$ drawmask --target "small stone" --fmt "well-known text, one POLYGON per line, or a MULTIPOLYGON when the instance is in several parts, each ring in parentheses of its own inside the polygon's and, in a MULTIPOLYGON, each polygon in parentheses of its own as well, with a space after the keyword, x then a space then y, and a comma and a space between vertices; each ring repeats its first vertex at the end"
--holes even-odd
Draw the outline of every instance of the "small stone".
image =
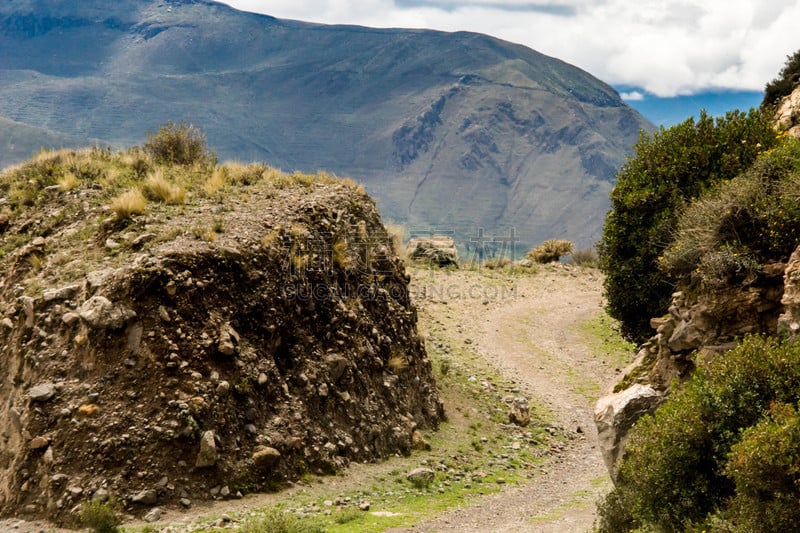
POLYGON ((369 511, 371 507, 369 502, 361 502, 358 506, 359 510, 364 511, 369 511))
POLYGON ((6 317, 2 320, 2 325, 8 329, 12 329, 14 328, 14 324, 12 320, 10 318, 6 317))
POLYGON ((50 442, 48 438, 41 436, 37 436, 30 441, 30 447, 32 450, 36 450, 40 449, 45 448, 49 446, 50 442))
POLYGON ((426 468, 417 468, 408 473, 405 477, 416 487, 421 488, 426 487, 432 483, 436 474, 433 470, 426 468))
POLYGON ((168 323, 171 322, 171 318, 168 311, 167 310, 164 306, 159 306, 158 309, 159 316, 161 320, 168 323))
POLYGON ((93 493, 91 500, 97 502, 105 502, 109 500, 109 491, 104 488, 99 488, 93 493))
POLYGON ((29 389, 28 394, 31 400, 37 402, 44 402, 53 398, 56 394, 57 390, 54 384, 49 382, 39 384, 29 389))
POLYGON ((200 468, 213 466, 216 462, 218 456, 216 446, 214 432, 210 430, 204 432, 201 438, 200 447, 195 466, 200 468))
POLYGON ((146 505, 154 505, 157 501, 157 492, 152 489, 147 489, 141 491, 133 496, 131 499, 131 502, 146 505))
POLYGON ((60 485, 64 483, 69 480, 69 476, 65 474, 60 473, 58 474, 54 474, 50 479, 51 483, 55 485, 60 485))
POLYGON ((158 507, 154 507, 143 517, 144 521, 150 523, 157 522, 161 517, 161 511, 158 507))
POLYGON ((268 376, 264 373, 260 373, 258 377, 258 384, 259 386, 263 386, 267 384, 268 380, 268 376))
POLYGON ((218 383, 216 390, 216 393, 220 396, 225 396, 229 393, 230 389, 230 383, 227 381, 223 380, 218 383))
POLYGON ((78 415, 84 417, 91 417, 96 415, 100 410, 99 406, 92 403, 81 405, 78 409, 78 415))
POLYGON ((192 505, 192 503, 190 499, 183 497, 185 498, 180 498, 179 502, 183 507, 188 508, 192 505))
POLYGON ((430 445, 419 430, 414 430, 412 434, 412 449, 417 450, 423 450, 423 451, 432 449, 430 445))
POLYGON ((253 450, 252 459, 257 468, 267 468, 273 465, 281 456, 280 452, 274 448, 266 446, 260 445, 253 450))
POLYGON ((77 322, 80 318, 78 314, 73 312, 66 312, 62 317, 62 321, 65 325, 70 326, 77 322))
POLYGON ((131 243, 132 248, 137 249, 141 248, 145 244, 156 238, 156 234, 152 233, 145 233, 135 238, 131 243))
POLYGON ((231 357, 236 354, 240 340, 239 334, 232 328, 230 324, 225 324, 221 330, 218 338, 217 349, 220 354, 231 357))
POLYGON ((121 247, 120 243, 117 242, 110 238, 107 238, 105 242, 105 246, 110 250, 115 250, 120 248, 121 247))
POLYGON ((23 311, 25 315, 26 319, 25 325, 27 328, 31 328, 35 325, 34 303, 34 299, 28 296, 23 296, 19 298, 19 299, 22 304, 23 311))
POLYGON ((219 494, 224 498, 228 498, 231 494, 230 488, 227 485, 222 487, 219 494))

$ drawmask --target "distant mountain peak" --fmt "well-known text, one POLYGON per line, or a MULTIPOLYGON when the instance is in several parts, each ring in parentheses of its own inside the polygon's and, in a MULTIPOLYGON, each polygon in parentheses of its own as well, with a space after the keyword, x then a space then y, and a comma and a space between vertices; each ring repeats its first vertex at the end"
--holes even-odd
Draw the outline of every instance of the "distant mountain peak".
POLYGON ((13 0, 0 4, 0 114, 15 121, 79 137, 93 137, 119 146, 134 144, 167 120, 191 122, 203 129, 223 159, 263 160, 285 169, 326 170, 360 179, 379 200, 384 215, 417 228, 450 227, 458 239, 483 227, 488 234, 514 227, 524 242, 533 244, 548 238, 568 238, 587 246, 599 237, 615 170, 623 163, 641 129, 653 126, 623 102, 616 90, 578 68, 525 47, 476 33, 332 26, 285 20, 238 11, 216 2, 125 0, 113 3, 13 0))

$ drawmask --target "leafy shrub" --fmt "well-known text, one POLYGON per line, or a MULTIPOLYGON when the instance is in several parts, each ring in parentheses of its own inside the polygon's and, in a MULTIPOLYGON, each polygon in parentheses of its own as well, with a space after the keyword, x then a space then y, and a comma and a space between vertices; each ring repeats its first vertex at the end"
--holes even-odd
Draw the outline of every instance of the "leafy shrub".
POLYGON ((735 482, 736 494, 731 502, 727 522, 744 531, 789 531, 795 529, 800 522, 800 437, 800 416, 791 404, 775 403, 770 410, 770 416, 744 432, 740 441, 732 447, 725 473, 735 482))
POLYGON ((800 240, 800 141, 788 137, 778 147, 763 154, 750 169, 732 180, 718 184, 685 209, 679 219, 673 241, 660 259, 660 268, 673 278, 678 278, 696 270, 703 280, 710 284, 726 283, 738 277, 752 276, 762 263, 769 261, 786 261, 800 240))
MULTIPOLYGON (((740 488, 761 487, 760 498, 774 499, 780 493, 780 481, 797 475, 800 465, 797 449, 781 461, 763 442, 772 441, 773 451, 789 444, 774 441, 774 427, 769 434, 759 422, 767 420, 772 402, 795 405, 800 399, 800 345, 759 337, 747 337, 739 347, 698 370, 682 391, 674 392, 654 415, 642 418, 631 431, 615 489, 598 508, 600 515, 600 531, 615 531, 613 524, 628 522, 660 531, 682 531, 692 524, 703 524, 718 510, 724 517, 730 497, 738 497, 740 488), (757 441, 766 464, 773 462, 772 485, 755 465, 756 456, 746 450, 755 450, 751 441, 757 441), (750 433, 743 430, 756 426, 750 433)), ((750 514, 758 512, 745 504, 754 502, 746 498, 737 503, 750 514)))
POLYGON ((761 104, 761 109, 777 104, 781 98, 785 97, 791 93, 800 75, 800 49, 792 55, 788 56, 783 68, 780 72, 779 76, 766 84, 764 97, 761 104))
POLYGON ((208 150, 205 134, 195 126, 185 123, 175 124, 170 121, 165 125, 160 126, 158 131, 154 134, 148 134, 148 138, 143 147, 144 151, 158 163, 164 164, 187 165, 209 163, 212 159, 211 155, 208 150))
POLYGON ((596 252, 592 247, 572 252, 570 262, 575 265, 585 267, 595 268, 599 265, 599 260, 596 252))
POLYGON ((599 246, 601 266, 606 275, 605 292, 608 313, 621 322, 623 335, 633 340, 643 340, 650 332, 649 317, 661 315, 668 303, 674 280, 658 268, 658 258, 671 241, 678 214, 683 206, 715 183, 731 179, 750 166, 762 151, 771 148, 776 142, 776 135, 767 117, 754 109, 747 114, 736 111, 716 120, 702 111, 696 123, 692 118, 678 125, 657 132, 651 137, 643 133, 634 148, 636 156, 629 159, 617 175, 617 184, 611 195, 612 208, 607 217, 602 240, 599 246))
POLYGON ((88 501, 84 503, 80 512, 79 518, 83 527, 90 529, 95 533, 117 533, 122 522, 121 515, 115 502, 88 501))
POLYGON ((544 264, 560 260, 560 258, 573 252, 574 246, 572 242, 565 240, 558 240, 552 239, 546 241, 530 250, 527 255, 530 260, 536 263, 544 264))

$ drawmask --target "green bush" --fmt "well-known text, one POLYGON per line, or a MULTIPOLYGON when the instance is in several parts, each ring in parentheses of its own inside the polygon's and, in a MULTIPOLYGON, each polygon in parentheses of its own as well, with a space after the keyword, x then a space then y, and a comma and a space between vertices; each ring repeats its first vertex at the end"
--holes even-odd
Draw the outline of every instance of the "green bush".
MULTIPOLYGON (((598 508, 601 532, 615 531, 614 524, 625 523, 658 531, 683 531, 693 525, 713 522, 730 512, 739 517, 743 511, 752 516, 759 511, 752 509, 753 502, 758 502, 741 489, 759 487, 758 496, 763 503, 782 497, 785 479, 795 479, 800 459, 797 447, 780 462, 779 451, 794 442, 782 433, 771 449, 763 443, 775 440, 775 427, 766 425, 773 402, 794 405, 800 400, 800 346, 762 337, 747 337, 738 348, 698 369, 682 391, 675 391, 653 416, 645 416, 632 428, 615 489, 598 508), (759 469, 754 461, 763 460, 765 465, 773 464, 770 475, 759 469), (727 507, 731 501, 741 508, 738 515, 727 507), (754 455, 747 450, 761 450, 754 455)), ((769 514, 769 508, 757 508, 769 514)))
POLYGON ((596 251, 592 248, 586 248, 581 250, 573 251, 570 259, 570 263, 583 267, 596 268, 598 265, 598 257, 596 251))
POLYGON ((661 270, 673 278, 680 278, 695 270, 704 281, 712 285, 752 276, 759 268, 759 264, 771 261, 786 261, 800 241, 800 141, 787 137, 778 147, 763 154, 750 169, 732 180, 720 183, 689 206, 680 217, 673 242, 665 251, 660 261, 661 270))
POLYGON ((324 528, 317 524, 307 519, 303 520, 292 514, 286 512, 276 507, 263 515, 250 518, 243 523, 239 529, 239 533, 319 533, 324 532, 324 528))
POLYGON ((788 56, 779 76, 766 84, 764 97, 760 108, 765 109, 778 103, 780 99, 790 94, 792 91, 800 74, 800 49, 792 55, 788 56))
POLYGON ((536 263, 543 264, 559 261, 561 257, 572 253, 574 249, 574 245, 571 241, 552 239, 546 241, 530 250, 527 255, 530 260, 536 263))
POLYGON ((83 527, 90 529, 95 533, 117 533, 122 520, 117 504, 114 502, 88 501, 82 505, 79 517, 83 527))
POLYGON ((156 134, 148 133, 148 138, 143 147, 144 151, 157 162, 163 164, 187 165, 211 163, 213 158, 209 152, 205 135, 200 129, 192 125, 184 123, 177 124, 170 122, 161 126, 156 134))
POLYGON ((736 494, 730 504, 730 510, 727 514, 727 522, 741 531, 790 531, 795 529, 800 522, 800 416, 791 404, 774 403, 770 410, 770 416, 744 432, 740 441, 732 447, 725 473, 735 484, 736 494))
POLYGON ((603 237, 599 246, 601 267, 606 275, 605 286, 608 313, 621 322, 623 335, 633 340, 642 340, 650 334, 649 318, 663 314, 674 288, 674 280, 658 268, 658 258, 672 241, 678 214, 685 205, 715 183, 731 179, 750 166, 762 151, 769 149, 776 143, 776 135, 767 117, 754 109, 747 114, 736 111, 716 120, 702 111, 696 123, 692 117, 683 123, 655 133, 651 137, 643 133, 635 147, 635 157, 629 159, 618 173, 616 186, 611 195, 612 206, 605 223, 603 237))

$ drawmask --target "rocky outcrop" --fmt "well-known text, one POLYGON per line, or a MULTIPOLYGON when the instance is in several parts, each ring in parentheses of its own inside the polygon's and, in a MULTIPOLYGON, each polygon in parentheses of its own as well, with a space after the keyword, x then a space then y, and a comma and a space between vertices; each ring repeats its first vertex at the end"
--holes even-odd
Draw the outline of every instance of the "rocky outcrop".
POLYGON ((785 270, 784 283, 784 291, 781 301, 784 311, 780 316, 778 320, 778 330, 781 334, 795 339, 800 333, 800 247, 797 248, 790 258, 785 270))
POLYGON ((750 333, 777 334, 780 324, 785 324, 784 329, 800 329, 797 319, 800 315, 800 288, 796 287, 800 276, 800 252, 796 252, 789 266, 779 263, 765 265, 757 277, 736 285, 717 287, 705 287, 698 282, 674 293, 667 314, 650 321, 657 334, 641 346, 634 363, 627 370, 611 394, 600 399, 595 406, 595 417, 600 437, 601 451, 613 478, 616 474, 616 465, 624 450, 624 444, 628 431, 639 417, 653 412, 666 398, 673 384, 688 379, 698 363, 715 357, 735 347, 737 340, 750 333), (784 284, 788 291, 784 295, 784 284), (796 309, 794 316, 791 309, 796 309))
POLYGON ((622 391, 602 398, 596 403, 594 413, 598 434, 598 438, 604 461, 613 479, 616 479, 618 460, 623 450, 628 432, 635 422, 642 416, 652 412, 661 401, 663 394, 658 392, 649 385, 642 385, 637 383, 622 391))
POLYGON ((774 119, 777 128, 788 133, 796 137, 800 137, 800 86, 797 86, 790 95, 783 98, 776 112, 774 119))
POLYGON ((407 246, 407 254, 411 260, 439 267, 458 266, 458 252, 455 243, 451 237, 441 236, 434 236, 430 237, 417 237, 410 240, 407 246))
POLYGON ((14 218, 3 238, 23 234, 47 221, 47 237, 37 237, 35 249, 20 248, 0 257, 4 274, 0 288, 0 513, 69 521, 77 504, 96 496, 120 500, 130 512, 143 517, 151 504, 185 506, 193 501, 276 487, 305 473, 332 473, 352 462, 374 461, 411 450, 421 428, 436 428, 443 415, 428 357, 416 330, 416 311, 410 301, 405 267, 396 254, 371 199, 351 186, 317 184, 310 186, 249 188, 246 199, 220 205, 209 199, 182 206, 180 214, 167 217, 157 211, 121 226, 96 224, 103 208, 80 208, 92 191, 50 192, 64 214, 52 219, 46 205, 14 218), (210 227, 212 222, 223 229, 210 238, 191 227, 210 227), (70 239, 86 223, 90 238, 70 239), (131 244, 144 234, 151 234, 146 243, 131 244), (110 239, 122 245, 112 250, 104 244, 110 239))

